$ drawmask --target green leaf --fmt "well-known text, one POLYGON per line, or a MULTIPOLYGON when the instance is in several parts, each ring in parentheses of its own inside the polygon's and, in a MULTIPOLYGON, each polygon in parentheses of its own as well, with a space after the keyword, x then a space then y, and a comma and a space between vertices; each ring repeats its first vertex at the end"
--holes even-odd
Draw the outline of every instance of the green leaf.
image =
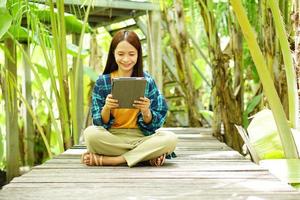
POLYGON ((252 99, 252 100, 248 102, 247 107, 245 111, 245 112, 249 114, 250 113, 251 113, 260 102, 263 95, 264 94, 260 94, 256 96, 252 99))
POLYGON ((213 112, 208 110, 200 110, 199 112, 210 125, 212 125, 213 117, 213 112))
MULTIPOLYGON (((67 46, 67 53, 75 57, 79 56, 78 55, 78 51, 79 47, 77 45, 70 43, 68 43, 67 46)), ((80 58, 82 58, 82 59, 88 56, 89 54, 89 53, 88 49, 82 49, 80 54, 80 58)))
POLYGON ((83 69, 85 74, 88 76, 89 76, 89 77, 92 81, 96 82, 98 78, 98 75, 92 68, 88 67, 84 67, 83 69))
POLYGON ((290 185, 294 186, 293 187, 300 191, 300 183, 295 183, 290 185))
POLYGON ((278 95, 271 76, 267 66, 265 58, 256 39, 256 35, 253 29, 250 24, 244 8, 241 3, 241 1, 230 0, 231 5, 235 13, 235 15, 243 33, 245 40, 247 43, 258 73, 264 90, 264 93, 267 98, 269 104, 274 114, 274 116, 280 137, 281 141, 283 144, 284 153, 287 158, 299 158, 296 147, 295 143, 292 137, 292 133, 288 124, 287 118, 282 105, 280 99, 278 95))
POLYGON ((250 143, 252 144, 259 158, 262 159, 285 158, 284 157, 283 147, 279 136, 277 128, 272 112, 268 109, 265 109, 255 114, 252 120, 247 129, 249 136, 250 143))
POLYGON ((12 21, 12 17, 9 13, 6 8, 0 7, 0 20, 1 18, 0 23, 0 40, 2 37, 8 30, 11 25, 12 21))
POLYGON ((248 116, 255 108, 261 101, 261 99, 263 95, 264 94, 260 94, 256 96, 251 100, 247 103, 247 105, 246 109, 243 113, 243 127, 246 128, 248 127, 249 123, 248 116))
MULTIPOLYGON (((27 41, 29 38, 29 33, 28 29, 20 26, 11 26, 9 29, 8 33, 9 33, 17 40, 21 42, 23 41, 27 41)), ((3 37, 2 39, 4 40, 5 39, 10 38, 9 34, 6 33, 3 37)))
POLYGON ((15 63, 15 61, 10 53, 9 49, 4 45, 0 44, 0 48, 4 51, 6 57, 13 63, 15 63))
POLYGON ((197 70, 193 67, 192 68, 192 78, 194 82, 195 90, 199 89, 201 87, 202 83, 202 78, 199 74, 197 70))
MULTIPOLYGON (((72 33, 78 33, 80 34, 84 24, 83 21, 79 20, 76 16, 68 13, 65 13, 64 19, 65 19, 66 28, 67 32, 72 33)), ((46 8, 41 9, 37 10, 36 9, 35 13, 42 22, 46 23, 50 23, 50 10, 46 8)), ((91 32, 92 30, 90 26, 88 25, 86 25, 85 30, 85 32, 91 32)), ((55 13, 57 16, 57 12, 55 9, 55 13)))
MULTIPOLYGON (((68 32, 77 33, 79 33, 80 34, 82 29, 84 25, 84 22, 76 18, 76 16, 66 13, 65 12, 65 17, 66 27, 68 32)), ((86 25, 85 30, 85 32, 91 32, 92 30, 90 26, 88 25, 86 25)))
POLYGON ((47 68, 37 63, 34 63, 35 67, 36 65, 37 70, 41 76, 42 75, 44 78, 48 79, 50 76, 47 68))
POLYGON ((274 159, 270 160, 263 160, 259 162, 260 166, 264 167, 262 168, 267 168, 270 172, 282 181, 288 183, 292 184, 294 186, 299 186, 300 180, 300 160, 298 159, 274 159))

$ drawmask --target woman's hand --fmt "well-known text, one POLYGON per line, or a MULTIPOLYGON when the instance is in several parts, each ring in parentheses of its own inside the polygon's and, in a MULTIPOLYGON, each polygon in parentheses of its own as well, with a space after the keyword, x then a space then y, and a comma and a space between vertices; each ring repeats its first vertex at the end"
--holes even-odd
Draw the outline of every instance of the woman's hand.
POLYGON ((149 99, 145 97, 140 97, 140 100, 135 100, 133 106, 134 107, 138 109, 140 109, 141 112, 144 116, 144 114, 148 114, 149 110, 150 112, 149 106, 150 108, 150 99, 149 99))
POLYGON ((112 98, 112 94, 108 94, 106 98, 104 107, 102 108, 109 110, 116 108, 119 106, 118 101, 118 100, 112 98))
POLYGON ((133 106, 134 107, 140 109, 141 114, 142 112, 143 119, 145 123, 150 123, 152 119, 152 115, 150 110, 150 106, 151 102, 150 99, 149 99, 145 97, 140 97, 140 100, 135 100, 133 106))

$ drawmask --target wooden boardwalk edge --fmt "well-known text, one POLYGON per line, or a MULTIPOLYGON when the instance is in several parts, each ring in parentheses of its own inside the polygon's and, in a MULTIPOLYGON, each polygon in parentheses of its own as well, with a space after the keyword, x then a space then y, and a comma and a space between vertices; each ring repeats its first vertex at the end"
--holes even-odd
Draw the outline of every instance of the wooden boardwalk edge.
POLYGON ((79 163, 80 155, 86 150, 83 145, 76 146, 72 148, 39 166, 34 167, 30 172, 14 179, 0 191, 0 200, 13 200, 20 199, 25 200, 46 199, 44 200, 69 199, 75 200, 84 199, 185 199, 300 199, 300 192, 275 177, 267 170, 247 160, 237 152, 212 137, 210 129, 196 128, 166 128, 166 130, 174 131, 178 135, 179 139, 178 147, 176 149, 177 158, 168 160, 163 167, 158 167, 142 166, 130 168, 126 166, 110 167, 89 167, 79 163))

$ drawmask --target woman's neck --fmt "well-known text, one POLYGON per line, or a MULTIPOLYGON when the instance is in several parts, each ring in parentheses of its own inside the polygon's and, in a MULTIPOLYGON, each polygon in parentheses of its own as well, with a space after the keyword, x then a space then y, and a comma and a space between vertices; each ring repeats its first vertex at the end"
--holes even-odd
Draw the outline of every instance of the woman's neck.
POLYGON ((123 71, 118 69, 118 73, 117 71, 118 77, 131 77, 132 73, 132 71, 123 71))

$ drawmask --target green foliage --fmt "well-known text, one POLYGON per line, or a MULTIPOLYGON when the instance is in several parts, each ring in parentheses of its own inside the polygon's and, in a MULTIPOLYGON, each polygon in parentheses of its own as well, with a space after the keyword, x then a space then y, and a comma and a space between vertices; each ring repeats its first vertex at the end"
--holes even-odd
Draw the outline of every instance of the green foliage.
MULTIPOLYGON (((4 169, 6 165, 5 158, 5 139, 4 135, 3 135, 1 130, 1 126, 0 127, 0 170, 3 170, 4 169)), ((0 126, 1 124, 1 123, 0 121, 0 126)))
POLYGON ((293 139, 291 131, 289 129, 287 119, 283 107, 281 103, 278 95, 275 88, 267 66, 266 61, 259 46, 255 36, 256 36, 249 22, 248 18, 245 13, 245 10, 240 1, 230 0, 231 4, 235 13, 246 41, 248 45, 254 62, 264 89, 264 93, 268 100, 271 108, 274 114, 274 116, 280 137, 286 157, 290 159, 293 158, 298 158, 297 150, 293 139))
POLYGON ((245 43, 243 43, 243 56, 244 60, 243 61, 244 65, 243 69, 244 68, 246 72, 250 72, 251 76, 246 76, 246 79, 249 79, 254 80, 255 83, 258 83, 260 79, 256 68, 252 58, 247 44, 245 43))
POLYGON ((277 129, 276 124, 274 120, 272 112, 269 110, 265 109, 265 110, 259 112, 255 114, 252 120, 247 129, 247 131, 249 135, 250 142, 254 148, 257 153, 259 158, 262 159, 283 158, 285 157, 279 135, 277 129))
POLYGON ((96 81, 98 78, 98 74, 90 67, 84 67, 84 72, 90 79, 91 80, 94 82, 96 82, 96 81))
POLYGON ((9 13, 7 9, 4 7, 0 7, 0 20, 1 18, 0 23, 0 40, 2 37, 8 30, 11 25, 12 21, 12 17, 9 13))
MULTIPOLYGON (((72 33, 81 33, 81 31, 83 27, 83 21, 79 20, 76 16, 68 13, 65 13, 64 19, 66 24, 66 28, 67 32, 72 33)), ((41 9, 35 10, 35 14, 37 15, 41 22, 46 23, 50 23, 50 12, 49 8, 43 8, 45 9, 41 9)), ((92 30, 90 26, 86 26, 85 31, 86 32, 91 32, 92 30)), ((57 15, 57 11, 55 11, 56 16, 57 15)))
POLYGON ((229 8, 229 4, 228 2, 224 2, 220 1, 216 3, 214 3, 214 7, 213 9, 215 13, 221 13, 223 14, 219 14, 215 15, 216 19, 216 24, 218 28, 218 34, 220 34, 220 36, 228 36, 229 34, 229 30, 230 22, 228 21, 230 16, 230 12, 227 11, 231 10, 229 8))
MULTIPOLYGON (((79 48, 78 46, 71 43, 68 43, 67 46, 67 53, 73 56, 73 57, 77 57, 78 55, 79 48)), ((79 55, 81 59, 85 58, 89 55, 89 51, 86 49, 82 49, 80 54, 79 55)))
POLYGON ((39 75, 40 75, 45 79, 49 79, 50 75, 49 76, 49 72, 46 67, 37 63, 34 63, 35 66, 39 75))
MULTIPOLYGON (((295 188, 300 191, 300 183, 292 183, 291 185, 295 188)), ((299 169, 294 169, 297 170, 299 169)))
MULTIPOLYGON (((194 82, 195 90, 199 89, 201 87, 203 80, 201 76, 198 71, 197 71, 195 67, 192 67, 192 78, 194 82)), ((200 61, 196 62, 199 63, 201 63, 203 67, 204 63, 203 63, 204 61, 202 60, 200 61), (202 64, 201 62, 202 61, 202 64)), ((200 68, 198 64, 195 64, 198 69, 200 68)), ((203 71, 202 69, 201 71, 203 71)))
POLYGON ((257 0, 244 0, 243 3, 245 10, 246 10, 249 21, 252 26, 255 27, 255 30, 259 30, 260 28, 260 21, 259 21, 261 17, 258 8, 257 0))
MULTIPOLYGON (((15 39, 16 39, 21 42, 23 42, 27 41, 30 36, 29 33, 28 29, 21 26, 12 25, 9 29, 8 32, 13 35, 14 35, 15 39)), ((4 40, 9 38, 11 37, 7 34, 5 34, 2 38, 1 40, 4 40)))
POLYGON ((213 116, 215 114, 211 111, 207 110, 200 110, 199 112, 207 122, 209 125, 212 125, 213 120, 213 116))
POLYGON ((255 96, 253 99, 248 102, 246 108, 243 113, 243 127, 246 128, 248 127, 249 123, 248 117, 250 113, 254 112, 253 111, 259 103, 260 103, 263 96, 263 94, 258 94, 260 95, 255 96))

